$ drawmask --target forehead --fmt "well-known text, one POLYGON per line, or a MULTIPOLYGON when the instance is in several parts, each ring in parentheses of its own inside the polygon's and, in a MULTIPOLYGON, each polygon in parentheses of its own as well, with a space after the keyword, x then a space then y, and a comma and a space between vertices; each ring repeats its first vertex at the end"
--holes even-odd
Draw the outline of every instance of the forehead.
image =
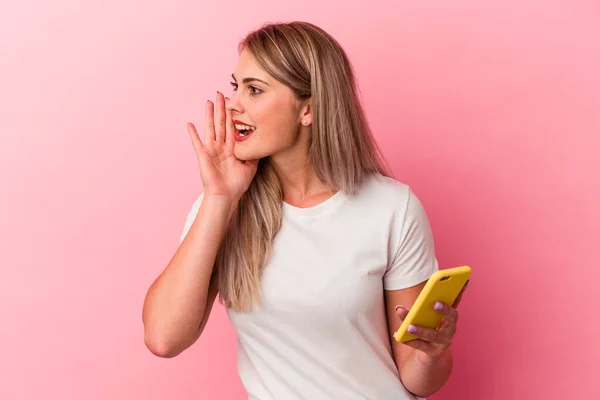
POLYGON ((241 53, 238 59, 237 65, 235 69, 234 73, 236 80, 240 81, 244 79, 249 77, 261 79, 271 83, 273 79, 265 70, 260 67, 253 56, 248 50, 244 49, 241 53))

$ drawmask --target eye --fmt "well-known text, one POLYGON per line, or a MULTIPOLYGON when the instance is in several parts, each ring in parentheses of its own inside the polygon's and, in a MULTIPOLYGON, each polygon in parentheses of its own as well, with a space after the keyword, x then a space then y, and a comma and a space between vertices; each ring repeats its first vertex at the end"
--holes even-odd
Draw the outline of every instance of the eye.
POLYGON ((238 87, 238 84, 234 82, 230 82, 231 85, 233 89, 233 91, 236 91, 238 87))
POLYGON ((258 88, 253 86, 249 86, 249 88, 252 92, 253 95, 257 95, 263 92, 262 90, 258 88))

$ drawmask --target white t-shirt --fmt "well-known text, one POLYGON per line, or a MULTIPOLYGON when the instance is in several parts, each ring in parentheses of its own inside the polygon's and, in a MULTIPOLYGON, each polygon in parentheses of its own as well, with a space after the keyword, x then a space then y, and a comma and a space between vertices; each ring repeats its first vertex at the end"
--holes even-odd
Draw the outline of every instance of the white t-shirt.
MULTIPOLYGON (((229 309, 228 314, 238 336, 238 369, 241 380, 251 400, 392 400, 415 399, 402 385, 392 354, 384 304, 384 290, 403 289, 423 282, 438 269, 431 229, 422 204, 407 185, 375 173, 365 180, 354 196, 339 192, 321 204, 310 208, 298 208, 283 202, 283 218, 281 230, 274 239, 272 254, 263 271, 262 284, 262 305, 247 313, 236 313, 229 309)), ((197 213, 202 199, 202 194, 194 204, 188 216, 181 239, 186 235, 197 213)))

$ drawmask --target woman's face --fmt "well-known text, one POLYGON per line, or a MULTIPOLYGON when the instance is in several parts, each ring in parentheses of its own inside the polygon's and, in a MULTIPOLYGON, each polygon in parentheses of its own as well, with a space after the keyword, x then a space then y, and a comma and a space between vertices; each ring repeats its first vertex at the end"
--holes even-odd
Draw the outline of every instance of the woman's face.
POLYGON ((305 126, 309 126, 312 121, 312 116, 310 109, 296 99, 291 89, 276 80, 262 69, 256 62, 250 51, 242 50, 232 80, 233 91, 226 105, 232 112, 232 117, 236 126, 235 138, 236 142, 234 152, 236 157, 241 160, 252 160, 272 156, 280 157, 285 154, 292 156, 300 152, 308 153, 309 133, 305 126))

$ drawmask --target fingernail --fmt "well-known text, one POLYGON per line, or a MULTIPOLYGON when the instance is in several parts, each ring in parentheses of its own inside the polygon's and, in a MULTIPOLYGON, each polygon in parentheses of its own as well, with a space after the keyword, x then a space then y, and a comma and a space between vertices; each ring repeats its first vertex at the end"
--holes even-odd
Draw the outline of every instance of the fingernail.
POLYGON ((409 325, 408 329, 406 330, 410 333, 416 333, 417 331, 417 330, 416 326, 413 325, 409 325))
POLYGON ((396 311, 399 309, 406 309, 405 307, 401 305, 397 305, 395 308, 395 312, 396 311))
POLYGON ((435 305, 434 306, 435 310, 440 311, 443 309, 443 304, 439 302, 435 302, 435 305))

